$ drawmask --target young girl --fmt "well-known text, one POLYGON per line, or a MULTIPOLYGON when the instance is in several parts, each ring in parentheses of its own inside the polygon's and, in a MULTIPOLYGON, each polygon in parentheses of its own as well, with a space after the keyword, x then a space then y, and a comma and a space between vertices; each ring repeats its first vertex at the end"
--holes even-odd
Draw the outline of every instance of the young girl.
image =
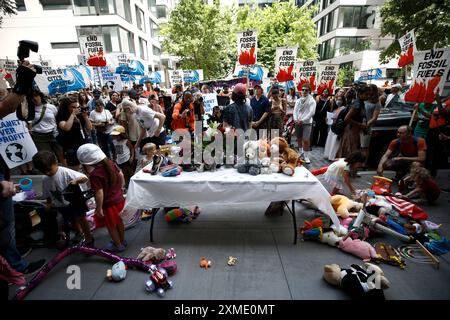
POLYGON ((135 173, 139 172, 141 170, 146 166, 153 161, 154 156, 156 155, 157 149, 156 145, 153 143, 148 143, 143 146, 143 150, 144 156, 139 162, 135 171, 135 173))
POLYGON ((77 150, 77 156, 85 171, 89 173, 91 188, 95 193, 96 208, 94 217, 97 226, 102 227, 106 225, 112 240, 104 249, 113 252, 120 252, 125 250, 127 244, 124 238, 124 225, 119 214, 123 209, 125 202, 122 189, 124 182, 124 178, 122 173, 115 163, 108 159, 99 146, 92 144, 84 144, 77 150))
POLYGON ((410 198, 415 195, 418 194, 423 198, 427 200, 430 205, 437 200, 441 192, 440 188, 432 178, 429 171, 421 166, 417 165, 412 167, 410 175, 410 180, 414 181, 416 185, 416 188, 407 194, 406 193, 405 197, 410 198))
POLYGON ((128 188, 130 178, 134 174, 135 162, 134 164, 135 154, 134 147, 128 139, 124 126, 116 126, 111 133, 112 139, 113 144, 115 149, 115 156, 114 160, 122 171, 125 181, 125 188, 128 188))
POLYGON ((365 162, 365 157, 360 151, 351 153, 347 158, 341 158, 331 164, 328 168, 324 175, 324 179, 327 183, 333 187, 331 195, 336 195, 343 187, 343 183, 347 186, 352 196, 355 195, 355 190, 350 180, 350 172, 355 171, 359 168, 363 166, 365 162))

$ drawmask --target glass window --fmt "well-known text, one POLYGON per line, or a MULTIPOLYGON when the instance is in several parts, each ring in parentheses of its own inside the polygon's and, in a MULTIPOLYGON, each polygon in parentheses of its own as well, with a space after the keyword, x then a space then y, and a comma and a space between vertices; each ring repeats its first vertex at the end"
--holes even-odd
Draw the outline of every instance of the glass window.
POLYGON ((98 2, 98 12, 101 14, 99 15, 110 14, 115 14, 115 11, 114 0, 97 0, 98 2))
POLYGON ((327 33, 335 29, 334 28, 333 26, 334 24, 334 11, 333 11, 331 12, 326 16, 328 16, 327 27, 326 31, 327 33))
POLYGON ((40 2, 44 10, 62 10, 71 8, 72 6, 71 0, 40 0, 40 2))
POLYGON ((157 18, 166 18, 167 14, 166 10, 166 6, 162 5, 158 5, 157 7, 156 5, 156 14, 157 18))
POLYGON ((340 7, 338 23, 339 27, 350 28, 367 28, 367 20, 372 14, 372 12, 368 12, 368 6, 344 6, 340 7))
POLYGON ((152 51, 154 56, 159 56, 161 55, 161 51, 160 48, 157 47, 153 45, 152 47, 152 51))
POLYGON ((128 32, 127 36, 128 38, 128 42, 129 52, 135 54, 136 52, 135 48, 134 35, 132 32, 128 32))
POLYGON ((24 0, 16 0, 15 2, 16 6, 16 10, 19 11, 26 11, 26 8, 24 0))
POLYGON ((120 40, 121 52, 128 53, 129 51, 128 33, 128 31, 120 27, 119 28, 119 36, 120 40))
POLYGON ((143 11, 137 6, 135 6, 136 15, 137 25, 139 29, 145 32, 145 28, 144 15, 143 11))
POLYGON ((151 36, 153 38, 155 38, 159 36, 159 28, 158 24, 157 24, 152 20, 151 19, 149 20, 150 24, 151 36))
POLYGON ((52 49, 64 49, 79 48, 79 43, 77 42, 61 42, 55 43, 57 42, 52 42, 51 45, 52 49))
POLYGON ((147 50, 147 41, 139 37, 140 52, 140 56, 143 60, 147 60, 148 53, 147 50))
POLYGON ((131 10, 130 4, 130 0, 116 0, 116 3, 117 13, 128 22, 132 23, 131 10))
POLYGON ((73 0, 74 8, 74 15, 91 15, 96 14, 96 12, 95 5, 93 0, 73 0))

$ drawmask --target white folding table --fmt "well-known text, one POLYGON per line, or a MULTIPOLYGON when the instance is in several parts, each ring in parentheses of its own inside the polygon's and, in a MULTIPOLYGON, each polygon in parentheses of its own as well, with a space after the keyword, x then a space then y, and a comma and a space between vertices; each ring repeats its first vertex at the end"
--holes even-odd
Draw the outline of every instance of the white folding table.
MULTIPOLYGON (((304 167, 297 167, 293 176, 288 176, 280 173, 254 176, 247 174, 239 174, 236 169, 228 169, 222 168, 213 172, 183 172, 175 177, 164 177, 159 174, 153 175, 140 171, 131 178, 126 198, 126 202, 122 217, 125 221, 132 218, 137 209, 173 207, 201 206, 206 204, 227 205, 258 203, 262 200, 267 202, 284 201, 293 218, 294 230, 294 244, 297 240, 297 230, 295 210, 295 200, 306 200, 315 205, 319 211, 329 216, 335 225, 339 225, 339 220, 329 201, 330 195, 318 179, 304 167), (292 201, 292 209, 288 206, 287 201, 292 201)), ((153 242, 153 227, 156 211, 151 219, 150 236, 153 242)))

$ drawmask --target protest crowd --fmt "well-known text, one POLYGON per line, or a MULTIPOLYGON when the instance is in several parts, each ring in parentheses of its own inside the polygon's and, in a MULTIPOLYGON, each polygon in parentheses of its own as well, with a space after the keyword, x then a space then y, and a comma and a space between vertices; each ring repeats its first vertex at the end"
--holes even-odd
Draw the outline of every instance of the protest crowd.
MULTIPOLYGON (((450 99, 443 100, 437 92, 432 103, 410 103, 409 107, 414 116, 410 124, 397 127, 397 137, 389 143, 376 168, 368 168, 367 159, 372 156, 369 151, 372 129, 382 111, 406 105, 401 94, 407 90, 406 84, 400 79, 382 86, 364 83, 355 83, 351 86, 342 88, 320 88, 313 90, 308 82, 293 88, 274 81, 267 89, 255 81, 252 86, 239 83, 214 87, 207 84, 177 84, 167 90, 148 81, 117 92, 107 86, 99 87, 90 86, 81 90, 52 95, 45 94, 33 85, 33 71, 29 65, 23 64, 18 68, 16 84, 13 88, 0 91, 0 119, 14 112, 21 98, 26 94, 31 94, 35 109, 34 119, 25 123, 38 151, 30 162, 19 166, 20 176, 45 175, 43 183, 43 196, 46 201, 42 221, 45 227, 45 247, 58 246, 63 234, 65 247, 78 241, 87 246, 95 246, 95 240, 86 216, 87 208, 63 195, 69 188, 87 184, 92 192, 96 203, 94 218, 97 227, 106 226, 112 241, 104 249, 110 252, 123 252, 127 246, 124 224, 120 218, 131 177, 144 168, 155 170, 169 163, 159 147, 174 143, 170 135, 177 130, 186 131, 193 137, 197 125, 202 124, 202 132, 211 126, 224 132, 234 129, 256 129, 260 138, 270 140, 277 136, 283 137, 298 154, 302 163, 307 165, 311 163, 311 149, 323 150, 323 158, 329 160, 329 165, 324 174, 324 182, 333 188, 332 195, 342 193, 354 198, 358 197, 351 180, 358 176, 358 170, 374 169, 380 177, 389 169, 395 172, 394 181, 403 187, 403 198, 423 197, 430 202, 435 201, 442 190, 434 180, 438 169, 445 167, 450 156, 450 99), (205 112, 204 94, 215 93, 226 103, 213 106, 210 112, 205 112), (58 213, 65 219, 61 227, 56 224, 58 213), (69 241, 71 232, 75 232, 77 239, 69 241)), ((29 248, 19 246, 15 241, 14 218, 12 199, 16 187, 8 181, 11 172, 0 157, 1 199, 1 220, 7 227, 2 229, 0 253, 11 267, 21 273, 33 273, 44 265, 44 259, 29 263, 22 257, 29 248)), ((190 170, 189 163, 183 170, 190 170)))

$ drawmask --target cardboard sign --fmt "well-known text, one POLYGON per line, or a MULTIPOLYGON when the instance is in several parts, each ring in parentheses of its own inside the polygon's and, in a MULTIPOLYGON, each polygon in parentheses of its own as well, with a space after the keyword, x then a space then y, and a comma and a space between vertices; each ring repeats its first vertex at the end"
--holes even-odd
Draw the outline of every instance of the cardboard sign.
POLYGON ((7 166, 11 169, 31 161, 33 156, 38 152, 32 139, 24 122, 17 119, 17 116, 13 113, 0 120, 0 154, 7 166))
POLYGON ((88 56, 84 54, 79 54, 81 55, 77 55, 78 64, 80 65, 87 66, 88 64, 87 65, 88 56))
POLYGON ((278 82, 285 82, 289 81, 294 80, 294 69, 296 60, 297 52, 298 47, 284 47, 280 48, 276 48, 275 65, 275 77, 278 82))
POLYGON ((339 64, 320 64, 318 68, 317 75, 317 80, 316 85, 318 94, 322 94, 324 89, 328 89, 330 95, 333 93, 336 85, 336 80, 339 69, 339 64))
POLYGON ((309 84, 311 88, 311 92, 316 91, 316 80, 317 70, 319 63, 315 60, 307 60, 305 61, 297 61, 295 72, 295 80, 296 86, 298 91, 301 91, 302 87, 305 83, 309 84))
POLYGON ((87 55, 87 65, 99 67, 106 66, 106 60, 104 56, 104 52, 103 35, 97 35, 93 34, 93 35, 84 36, 80 36, 79 40, 81 48, 81 52, 87 55))
POLYGON ((432 103, 435 99, 435 94, 438 92, 442 94, 448 73, 450 69, 450 48, 446 48, 444 49, 435 49, 417 52, 414 59, 414 64, 413 71, 414 79, 412 84, 408 91, 405 94, 404 100, 408 102, 425 103, 432 103))
POLYGON ((240 65, 245 65, 247 66, 256 64, 257 60, 257 30, 249 30, 247 31, 237 33, 237 41, 238 57, 238 61, 240 65))
POLYGON ((43 93, 51 95, 58 94, 63 94, 70 91, 77 91, 84 88, 88 86, 86 82, 84 73, 86 73, 86 70, 82 70, 83 66, 78 67, 51 69, 46 70, 41 74, 36 75, 35 82, 38 87, 43 93))
POLYGON ((207 94, 202 94, 205 112, 211 114, 214 106, 218 106, 218 104, 217 93, 211 93, 207 94))
POLYGON ((182 84, 183 82, 183 71, 181 70, 167 70, 169 71, 169 75, 171 87, 173 87, 177 84, 182 84))
POLYGON ((414 31, 412 30, 398 40, 400 45, 401 50, 401 54, 398 62, 398 66, 401 67, 410 64, 414 62, 414 56, 417 51, 415 41, 414 31))
POLYGON ((2 70, 3 75, 4 73, 4 79, 8 81, 12 80, 14 83, 16 80, 16 70, 18 66, 17 61, 13 60, 5 59, 0 59, 0 67, 2 70))
POLYGON ((196 70, 183 70, 183 81, 186 83, 198 83, 199 81, 203 81, 203 71, 202 69, 198 69, 196 70))
POLYGON ((108 80, 103 81, 102 84, 107 86, 107 87, 113 91, 119 92, 124 89, 122 84, 121 77, 119 74, 113 74, 113 77, 108 80))
POLYGON ((359 72, 357 77, 355 77, 355 80, 358 81, 366 81, 377 80, 381 78, 382 76, 382 69, 378 68, 374 69, 373 69, 361 71, 359 72))

